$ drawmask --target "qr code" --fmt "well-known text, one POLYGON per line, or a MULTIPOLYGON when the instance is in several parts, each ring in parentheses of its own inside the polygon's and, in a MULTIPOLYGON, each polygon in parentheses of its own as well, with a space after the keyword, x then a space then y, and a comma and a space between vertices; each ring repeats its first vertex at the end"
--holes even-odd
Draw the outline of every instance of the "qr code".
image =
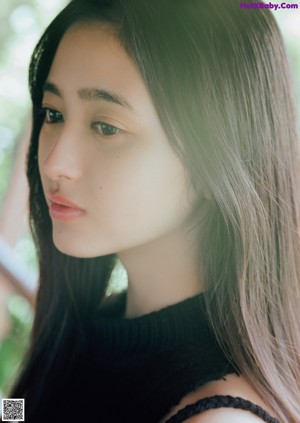
POLYGON ((2 420, 3 422, 8 421, 16 422, 17 421, 25 421, 24 417, 25 413, 24 406, 24 399, 2 399, 2 420))

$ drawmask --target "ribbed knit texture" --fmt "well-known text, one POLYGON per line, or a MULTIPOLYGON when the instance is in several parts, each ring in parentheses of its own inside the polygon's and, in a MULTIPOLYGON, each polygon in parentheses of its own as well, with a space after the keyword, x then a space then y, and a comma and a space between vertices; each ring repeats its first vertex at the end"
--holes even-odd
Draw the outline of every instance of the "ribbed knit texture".
POLYGON ((100 382, 97 389, 107 406, 103 410, 105 414, 105 422, 129 421, 131 422, 156 423, 168 413, 172 407, 178 404, 183 396, 210 381, 219 379, 235 371, 232 367, 217 344, 206 319, 204 309, 204 299, 202 294, 193 297, 157 311, 139 317, 128 319, 124 318, 126 303, 126 294, 122 294, 116 302, 99 313, 99 318, 95 325, 95 340, 92 345, 91 364, 100 382), (101 391, 104 384, 105 392, 101 391))

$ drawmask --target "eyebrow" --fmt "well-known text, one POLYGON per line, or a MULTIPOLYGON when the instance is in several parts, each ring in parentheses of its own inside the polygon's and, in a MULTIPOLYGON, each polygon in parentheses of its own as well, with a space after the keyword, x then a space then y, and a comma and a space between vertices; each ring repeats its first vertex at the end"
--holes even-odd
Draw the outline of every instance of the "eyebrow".
MULTIPOLYGON (((116 104, 126 108, 133 111, 133 107, 120 95, 114 92, 108 90, 95 88, 82 88, 77 91, 77 93, 80 99, 84 101, 104 101, 116 104)), ((49 92, 61 98, 63 97, 59 89, 54 83, 47 81, 43 86, 43 93, 49 92)))

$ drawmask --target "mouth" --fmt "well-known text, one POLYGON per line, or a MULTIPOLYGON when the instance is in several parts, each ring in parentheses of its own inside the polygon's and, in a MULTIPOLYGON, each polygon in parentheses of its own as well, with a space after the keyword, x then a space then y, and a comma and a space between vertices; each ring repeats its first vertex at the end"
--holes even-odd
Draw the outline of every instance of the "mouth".
POLYGON ((57 194, 49 193, 48 197, 50 201, 49 212, 51 217, 55 219, 65 221, 74 219, 83 216, 87 212, 82 209, 74 203, 67 199, 57 194))

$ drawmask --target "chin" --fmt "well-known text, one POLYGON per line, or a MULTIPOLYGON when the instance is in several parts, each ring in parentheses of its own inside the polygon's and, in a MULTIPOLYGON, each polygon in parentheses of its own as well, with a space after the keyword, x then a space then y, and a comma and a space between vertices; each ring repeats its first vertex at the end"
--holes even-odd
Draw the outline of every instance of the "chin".
POLYGON ((74 242, 67 242, 59 240, 57 240, 54 236, 53 241, 53 242, 55 246, 60 252, 69 256, 75 257, 78 258, 89 258, 92 256, 88 254, 88 251, 83 248, 76 241, 74 242))
POLYGON ((81 243, 77 241, 73 241, 65 242, 67 241, 57 240, 54 236, 53 241, 53 242, 56 248, 63 254, 77 258, 94 258, 111 254, 113 254, 113 252, 109 251, 91 251, 89 247, 82 242, 81 243))

